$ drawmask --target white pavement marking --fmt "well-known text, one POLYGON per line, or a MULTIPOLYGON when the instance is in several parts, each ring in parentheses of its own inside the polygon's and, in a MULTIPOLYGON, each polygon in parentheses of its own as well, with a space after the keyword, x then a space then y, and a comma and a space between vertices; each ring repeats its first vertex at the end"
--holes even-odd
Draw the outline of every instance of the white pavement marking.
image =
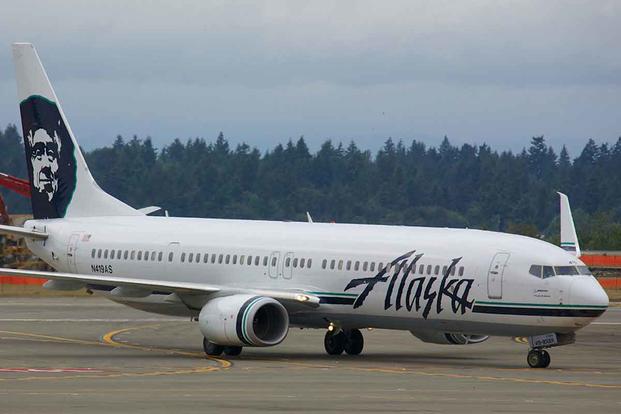
POLYGON ((593 322, 590 324, 595 325, 621 325, 621 322, 593 322))

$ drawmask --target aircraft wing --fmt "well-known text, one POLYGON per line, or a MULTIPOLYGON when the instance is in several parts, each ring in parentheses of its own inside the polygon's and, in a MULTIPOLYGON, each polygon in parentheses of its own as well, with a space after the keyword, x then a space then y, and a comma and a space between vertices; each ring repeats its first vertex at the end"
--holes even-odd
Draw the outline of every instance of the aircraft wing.
POLYGON ((6 276, 29 277, 71 283, 79 289, 81 284, 88 284, 105 285, 145 290, 165 290, 180 294, 200 295, 216 293, 231 294, 244 293, 270 297, 282 301, 315 307, 319 306, 319 297, 300 291, 234 288, 223 286, 191 282, 168 281, 104 275, 94 275, 54 272, 0 268, 0 275, 6 276))

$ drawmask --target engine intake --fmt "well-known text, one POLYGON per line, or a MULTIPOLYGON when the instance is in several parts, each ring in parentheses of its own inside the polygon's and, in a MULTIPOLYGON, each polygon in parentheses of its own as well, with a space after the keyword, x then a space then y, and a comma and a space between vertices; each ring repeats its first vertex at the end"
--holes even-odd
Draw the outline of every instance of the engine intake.
POLYGON ((422 341, 428 343, 454 345, 462 345, 475 344, 483 342, 489 338, 488 336, 471 334, 451 333, 446 333, 434 331, 411 331, 412 335, 413 335, 422 341))
POLYGON ((199 327, 205 338, 218 345, 237 346, 252 346, 261 347, 277 345, 286 338, 289 326, 289 319, 287 311, 281 303, 272 298, 242 294, 215 298, 206 303, 199 314, 199 327))

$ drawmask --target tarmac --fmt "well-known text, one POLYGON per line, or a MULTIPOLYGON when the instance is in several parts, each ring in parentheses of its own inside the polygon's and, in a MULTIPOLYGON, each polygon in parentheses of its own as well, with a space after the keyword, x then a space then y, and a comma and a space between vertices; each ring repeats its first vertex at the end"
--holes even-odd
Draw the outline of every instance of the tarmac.
POLYGON ((521 338, 493 338, 482 344, 463 346, 445 346, 422 343, 407 332, 374 330, 365 332, 365 350, 361 356, 327 356, 323 349, 323 331, 292 329, 284 343, 276 347, 260 349, 246 348, 240 357, 205 358, 197 324, 188 320, 158 316, 130 309, 99 298, 0 298, 0 413, 77 413, 146 412, 150 413, 213 412, 474 412, 621 413, 621 308, 611 308, 595 323, 578 332, 577 344, 551 349, 552 363, 549 369, 528 369, 526 362, 527 346, 521 338))

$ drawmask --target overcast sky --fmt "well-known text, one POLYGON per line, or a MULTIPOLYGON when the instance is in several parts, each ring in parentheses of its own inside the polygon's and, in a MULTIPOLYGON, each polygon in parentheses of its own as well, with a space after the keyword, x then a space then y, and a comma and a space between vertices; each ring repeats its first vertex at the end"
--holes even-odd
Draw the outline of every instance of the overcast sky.
POLYGON ((417 1, 413 0, 367 1, 230 1, 11 1, 1 0, 0 19, 0 126, 19 121, 10 44, 15 41, 34 42, 80 143, 87 149, 110 144, 117 134, 151 136, 159 148, 175 138, 205 137, 212 140, 221 129, 233 143, 243 141, 263 149, 303 134, 314 150, 326 139, 356 141, 361 147, 377 149, 388 136, 408 142, 415 138, 436 146, 446 134, 454 144, 487 142, 497 149, 521 150, 533 135, 545 135, 556 148, 566 144, 574 156, 588 138, 612 142, 621 134, 621 0, 573 1, 417 1))

